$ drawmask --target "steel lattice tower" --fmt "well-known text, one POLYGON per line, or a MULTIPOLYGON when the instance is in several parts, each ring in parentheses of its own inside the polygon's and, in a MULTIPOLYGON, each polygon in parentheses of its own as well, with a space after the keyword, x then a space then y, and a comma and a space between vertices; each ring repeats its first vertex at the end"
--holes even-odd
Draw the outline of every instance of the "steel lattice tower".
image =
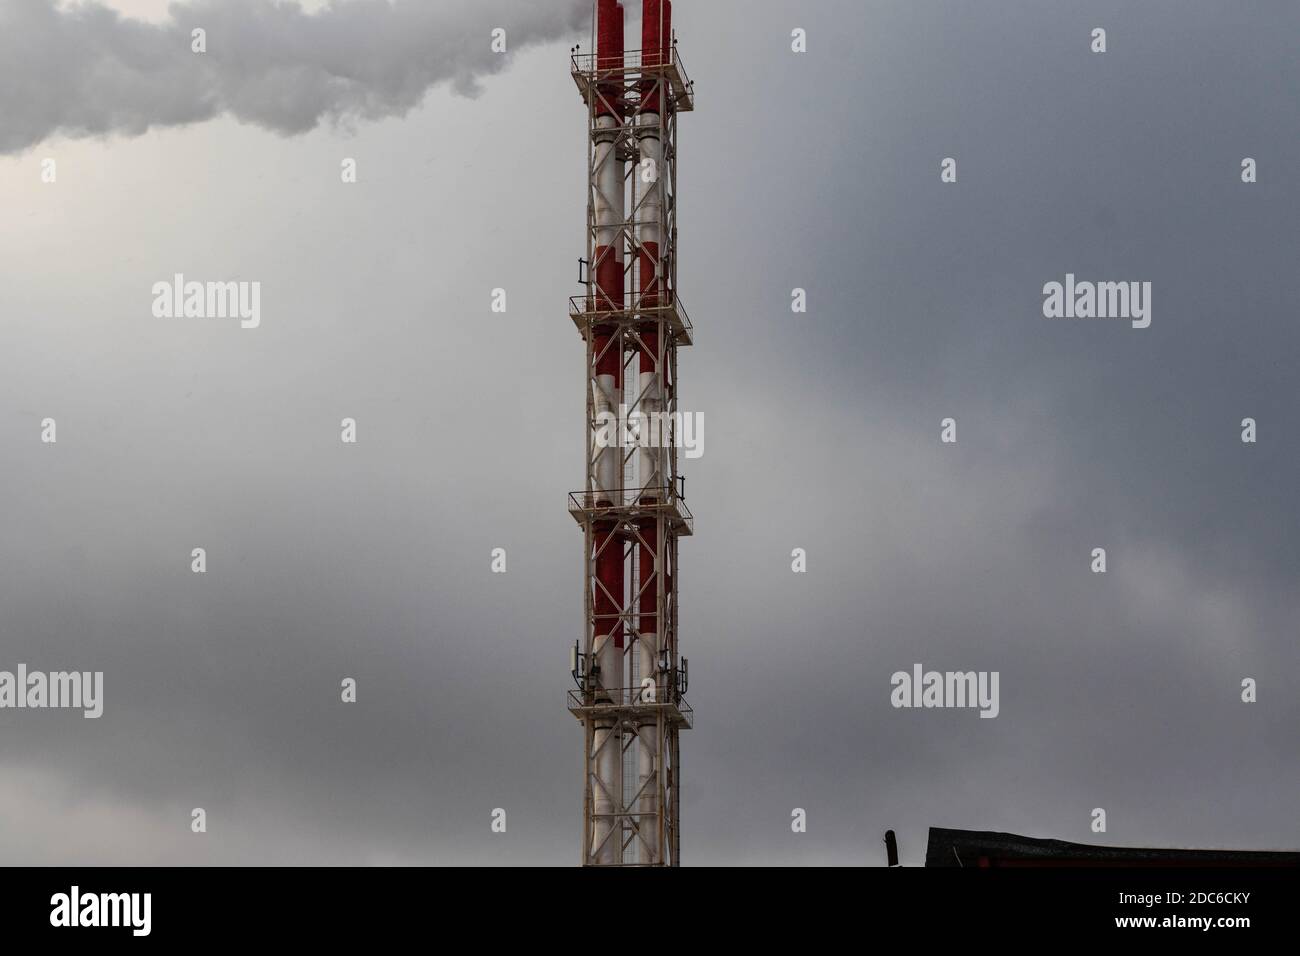
POLYGON ((684 502, 677 452, 681 419, 678 412, 677 349, 692 344, 692 327, 677 294, 677 116, 693 109, 693 93, 671 37, 671 0, 643 0, 642 50, 624 49, 624 11, 618 0, 597 0, 593 28, 595 53, 574 55, 571 71, 588 111, 588 184, 585 294, 570 300, 570 315, 586 344, 586 488, 569 495, 569 509, 584 531, 584 631, 575 648, 572 670, 579 689, 569 692, 569 709, 584 726, 582 864, 587 865, 676 865, 680 862, 679 732, 692 726, 693 714, 686 702, 687 665, 678 645, 678 539, 692 533, 693 519, 684 502))

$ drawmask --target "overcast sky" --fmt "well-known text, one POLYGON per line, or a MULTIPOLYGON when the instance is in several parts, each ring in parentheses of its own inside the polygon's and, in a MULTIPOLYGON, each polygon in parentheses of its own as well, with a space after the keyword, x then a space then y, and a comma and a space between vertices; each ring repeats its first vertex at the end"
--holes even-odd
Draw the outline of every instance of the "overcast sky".
MULTIPOLYGON (((678 0, 675 22, 699 107, 680 122, 680 291, 698 338, 681 356, 681 403, 707 420, 704 457, 684 463, 697 533, 681 545, 681 635, 697 722, 682 738, 684 863, 883 863, 883 830, 897 830, 905 864, 922 862, 928 826, 987 829, 1114 845, 1300 848, 1300 625, 1297 416, 1300 6, 1286 0, 1121 3, 678 0), (1000 671, 1000 715, 890 707, 891 673, 925 668, 1000 671), (1043 318, 1042 286, 1066 277, 1152 282, 1152 324, 1043 318), (939 443, 944 417, 957 419, 957 444, 939 443), (1258 161, 1258 183, 1241 183, 1242 157, 1258 161), (807 289, 808 313, 790 312, 792 288, 807 289), (1241 443, 1242 418, 1258 420, 1258 443, 1241 443), (942 158, 957 159, 958 182, 940 183, 942 158), (1093 27, 1107 29, 1107 53, 1089 52, 1093 27), (808 550, 807 574, 790 572, 794 547, 808 550), (807 809, 808 832, 791 833, 793 807, 807 809), (1108 573, 1089 571, 1095 547, 1107 549, 1108 573), (1240 701, 1245 677, 1258 680, 1258 703, 1240 701), (1106 808, 1107 833, 1089 831, 1094 807, 1106 808), (790 51, 793 28, 807 30, 808 53, 790 51)), ((0 668, 103 670, 105 714, 0 710, 0 863, 577 863, 581 820, 581 729, 565 709, 569 647, 582 631, 581 537, 564 500, 583 480, 584 349, 565 312, 584 245, 585 111, 568 74, 568 47, 589 40, 584 3, 442 2, 271 14, 262 0, 181 4, 112 0, 124 20, 52 8, 48 0, 0 0, 0 668), (261 282, 262 323, 154 318, 151 286, 174 275, 261 282), (206 58, 188 53, 188 25, 211 18, 206 58), (339 442, 341 418, 358 420, 358 444, 339 442), (494 547, 508 549, 508 574, 489 573, 494 547), (358 679, 358 703, 339 702, 345 676, 358 679), (192 807, 207 810, 208 833, 190 833, 192 807), (190 573, 192 548, 207 549, 208 573, 190 573), (57 445, 39 441, 43 418, 57 419, 57 445), (508 313, 489 311, 495 287, 508 289, 508 313), (508 832, 490 832, 494 807, 508 810, 508 832), (498 25, 514 52, 489 54, 498 25), (360 182, 339 182, 349 156, 360 182)))

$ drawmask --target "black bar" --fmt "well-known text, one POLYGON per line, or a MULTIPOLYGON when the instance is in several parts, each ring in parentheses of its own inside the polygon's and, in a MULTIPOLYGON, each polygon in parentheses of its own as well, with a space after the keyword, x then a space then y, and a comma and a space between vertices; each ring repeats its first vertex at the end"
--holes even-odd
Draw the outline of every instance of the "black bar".
POLYGON ((84 868, 9 869, 0 871, 0 920, 6 942, 133 942, 146 938, 171 943, 308 942, 438 940, 448 943, 468 933, 467 946, 486 947, 514 937, 547 949, 575 929, 566 922, 574 895, 600 887, 619 894, 643 880, 670 894, 673 920, 723 934, 731 945, 752 938, 757 946, 778 931, 798 932, 801 940, 845 935, 863 941, 893 938, 922 945, 949 939, 975 945, 1022 938, 1061 942, 1096 936, 1160 942, 1199 938, 1230 945, 1260 932, 1270 937, 1294 925, 1298 869, 1290 867, 972 869, 885 868, 806 870, 753 868, 720 874, 706 867, 673 871, 632 871, 485 869, 84 868), (136 937, 131 927, 52 927, 56 894, 68 895, 75 885, 83 902, 88 894, 150 893, 148 937, 136 937), (1189 921, 1247 920, 1249 925, 1188 926, 1189 921), (1153 925, 1119 925, 1130 920, 1153 920, 1153 925))

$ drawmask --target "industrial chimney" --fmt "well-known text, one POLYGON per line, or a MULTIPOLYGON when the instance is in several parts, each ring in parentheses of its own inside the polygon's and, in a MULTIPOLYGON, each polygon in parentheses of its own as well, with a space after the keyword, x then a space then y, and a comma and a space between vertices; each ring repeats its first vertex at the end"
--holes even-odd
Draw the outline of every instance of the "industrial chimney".
POLYGON ((571 71, 588 111, 587 236, 583 294, 570 300, 570 314, 586 346, 586 487, 569 495, 569 510, 584 531, 584 627, 571 666, 578 689, 569 692, 569 708, 584 728, 582 864, 587 865, 677 865, 680 861, 678 734, 692 725, 693 714, 685 699, 688 663, 678 652, 677 541, 693 532, 693 519, 684 502, 677 454, 678 428, 677 349, 692 345, 692 327, 677 294, 677 117, 694 109, 693 91, 680 62, 672 33, 670 0, 643 0, 639 50, 625 49, 625 12, 618 0, 597 0, 593 12, 594 52, 574 55, 571 71))

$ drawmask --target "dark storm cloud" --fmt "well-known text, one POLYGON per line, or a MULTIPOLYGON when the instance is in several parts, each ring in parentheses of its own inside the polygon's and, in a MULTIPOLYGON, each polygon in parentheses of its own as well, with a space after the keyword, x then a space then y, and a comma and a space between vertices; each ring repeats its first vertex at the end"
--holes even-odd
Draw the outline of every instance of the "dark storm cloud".
POLYGON ((94 1, 58 7, 53 0, 1 0, 0 19, 0 152, 20 151, 57 132, 72 136, 139 134, 151 128, 199 122, 225 113, 285 134, 302 133, 325 121, 369 120, 406 114, 433 85, 449 81, 460 94, 475 95, 479 77, 499 71, 509 58, 490 49, 491 30, 504 28, 509 50, 554 39, 581 24, 587 12, 582 0, 542 3, 515 0, 339 0, 315 14, 276 0, 200 0, 172 4, 168 24, 133 21, 94 1), (206 30, 206 53, 192 53, 190 36, 195 28, 206 30))

